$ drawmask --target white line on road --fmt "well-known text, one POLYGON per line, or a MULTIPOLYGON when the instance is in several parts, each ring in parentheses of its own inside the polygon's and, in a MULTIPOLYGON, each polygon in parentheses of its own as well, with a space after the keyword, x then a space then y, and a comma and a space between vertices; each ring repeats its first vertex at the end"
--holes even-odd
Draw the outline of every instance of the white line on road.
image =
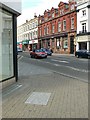
MULTIPOLYGON (((45 63, 51 64, 51 65, 54 65, 58 67, 62 66, 62 67, 66 67, 70 69, 71 69, 76 71, 79 71, 79 72, 85 72, 85 73, 88 73, 89 71, 84 69, 79 69, 74 67, 66 66, 66 65, 55 64, 56 63, 46 62, 46 61, 44 61, 45 63)), ((37 61, 44 62, 40 60, 37 60, 37 61)), ((52 60, 54 60, 53 58, 52 60)), ((35 59, 36 60, 36 59, 35 59)), ((56 60, 55 60, 56 61, 56 60)), ((67 61, 66 62, 67 62, 67 61)), ((69 63, 69 62, 68 62, 69 63)))
POLYGON ((50 60, 60 62, 66 63, 70 63, 67 61, 63 61, 52 59, 50 60))
POLYGON ((53 65, 57 66, 61 66, 58 64, 53 64, 53 65))
MULTIPOLYGON (((88 70, 80 69, 74 67, 66 66, 64 66, 73 70, 74 70, 82 72, 87 72, 85 73, 90 72, 88 70)), ((53 59, 50 60, 60 62, 68 63, 70 62, 65 61, 61 61, 53 59)), ((54 64, 56 66, 62 66, 64 65, 54 64)))
POLYGON ((22 55, 18 60, 20 60, 24 57, 22 55))

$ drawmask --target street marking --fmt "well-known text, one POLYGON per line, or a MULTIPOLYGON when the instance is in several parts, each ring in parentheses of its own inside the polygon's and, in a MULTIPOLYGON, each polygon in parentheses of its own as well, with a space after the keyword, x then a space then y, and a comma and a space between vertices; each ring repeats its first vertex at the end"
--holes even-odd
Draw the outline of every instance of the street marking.
POLYGON ((53 65, 57 66, 61 66, 58 64, 53 64, 53 65))
POLYGON ((70 63, 67 61, 63 61, 52 59, 50 60, 60 62, 66 63, 70 63))
POLYGON ((88 73, 89 71, 88 70, 80 69, 72 67, 66 66, 67 67, 77 71, 85 72, 88 73))
MULTIPOLYGON (((46 62, 47 63, 51 64, 52 65, 58 66, 58 67, 63 66, 76 71, 85 72, 88 73, 89 71, 84 69, 79 69, 74 67, 66 66, 66 65, 64 66, 64 65, 60 65, 60 64, 54 64, 49 62, 46 62)), ((42 61, 41 61, 42 62, 42 61)), ((45 62, 45 61, 44 62, 45 62)))
POLYGON ((24 57, 22 55, 20 58, 17 59, 20 60, 24 57))

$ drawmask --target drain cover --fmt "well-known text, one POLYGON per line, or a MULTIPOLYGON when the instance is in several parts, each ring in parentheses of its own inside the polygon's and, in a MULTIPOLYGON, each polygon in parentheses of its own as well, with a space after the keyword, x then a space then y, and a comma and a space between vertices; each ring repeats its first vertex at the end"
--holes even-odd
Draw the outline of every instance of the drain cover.
POLYGON ((25 103, 33 104, 40 105, 47 105, 47 103, 50 97, 51 93, 37 92, 33 92, 28 99, 27 99, 25 103))

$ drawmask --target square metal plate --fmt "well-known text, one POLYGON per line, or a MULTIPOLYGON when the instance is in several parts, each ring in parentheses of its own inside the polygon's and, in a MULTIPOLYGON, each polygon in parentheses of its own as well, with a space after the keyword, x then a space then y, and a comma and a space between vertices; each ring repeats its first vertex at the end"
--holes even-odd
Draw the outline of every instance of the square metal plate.
POLYGON ((33 104, 40 105, 47 105, 48 101, 50 97, 51 93, 37 92, 33 92, 30 96, 26 101, 25 103, 33 104))

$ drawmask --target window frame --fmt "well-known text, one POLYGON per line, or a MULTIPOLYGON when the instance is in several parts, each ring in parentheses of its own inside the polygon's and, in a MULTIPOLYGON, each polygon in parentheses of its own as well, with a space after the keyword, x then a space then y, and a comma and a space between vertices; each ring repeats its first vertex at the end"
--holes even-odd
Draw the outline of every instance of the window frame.
POLYGON ((71 29, 74 29, 74 17, 72 17, 71 20, 71 29), (73 23, 72 21, 73 19, 73 23))
POLYGON ((66 20, 63 20, 63 31, 67 30, 66 29, 66 20), (64 23, 65 23, 65 24, 64 25, 64 23))

